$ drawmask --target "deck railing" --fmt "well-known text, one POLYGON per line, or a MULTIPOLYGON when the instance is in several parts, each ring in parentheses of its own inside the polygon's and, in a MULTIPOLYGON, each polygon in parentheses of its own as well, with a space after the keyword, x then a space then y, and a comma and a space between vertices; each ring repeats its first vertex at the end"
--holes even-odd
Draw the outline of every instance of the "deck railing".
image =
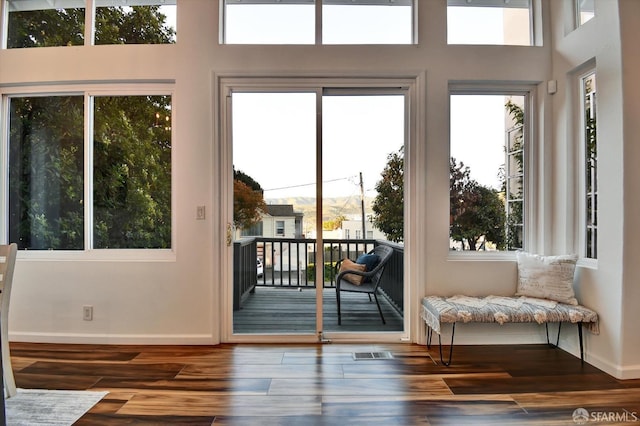
MULTIPOLYGON (((317 242, 313 239, 287 239, 251 237, 240 239, 234 243, 234 309, 239 309, 244 298, 254 291, 255 287, 275 287, 316 288, 315 278, 317 242), (263 263, 263 270, 260 276, 257 270, 257 258, 263 263)), ((385 269, 379 289, 401 313, 403 305, 403 264, 404 250, 403 246, 386 241, 369 239, 353 240, 325 239, 323 243, 324 257, 323 288, 335 287, 335 265, 340 259, 348 258, 355 260, 360 254, 369 252, 377 245, 390 245, 395 251, 385 269)))

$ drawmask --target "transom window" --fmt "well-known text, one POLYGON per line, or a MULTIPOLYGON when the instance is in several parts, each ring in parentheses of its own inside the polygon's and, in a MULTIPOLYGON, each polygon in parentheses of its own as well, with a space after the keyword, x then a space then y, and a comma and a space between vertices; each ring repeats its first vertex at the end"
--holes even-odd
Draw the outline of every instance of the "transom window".
POLYGON ((411 44, 413 40, 413 0, 318 0, 318 4, 313 0, 225 0, 223 18, 224 37, 222 41, 226 44, 411 44), (318 6, 322 8, 320 28, 320 35, 316 30, 316 13, 318 6))
POLYGON ((447 38, 448 44, 489 45, 533 45, 532 29, 532 9, 531 0, 447 0, 447 38))
POLYGON ((91 16, 91 25, 87 28, 85 22, 86 4, 85 0, 5 0, 5 8, 8 12, 6 48, 48 47, 57 46, 74 46, 88 44, 153 44, 174 43, 176 39, 176 0, 100 0, 94 0, 96 14, 91 16))
POLYGON ((497 251, 523 249, 525 245, 525 205, 526 201, 525 178, 526 123, 525 118, 526 94, 498 93, 489 94, 452 93, 450 99, 450 251, 497 251))

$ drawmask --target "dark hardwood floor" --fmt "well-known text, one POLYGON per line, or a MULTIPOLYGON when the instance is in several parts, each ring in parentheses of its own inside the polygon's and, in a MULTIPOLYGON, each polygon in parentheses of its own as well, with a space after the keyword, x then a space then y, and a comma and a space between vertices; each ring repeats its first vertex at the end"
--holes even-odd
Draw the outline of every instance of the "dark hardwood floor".
POLYGON ((617 424, 640 417, 640 380, 619 381, 563 351, 546 345, 456 346, 453 366, 447 367, 435 363, 437 346, 429 351, 423 346, 404 344, 248 345, 184 346, 66 345, 14 343, 10 345, 17 386, 23 388, 107 390, 109 394, 78 421, 77 425, 168 424, 199 425, 446 425, 477 424, 504 425, 575 425, 573 411, 584 407, 594 419, 601 413, 614 413, 619 423, 606 421, 598 424, 617 424), (354 360, 353 353, 390 351, 394 359, 380 360, 354 360))

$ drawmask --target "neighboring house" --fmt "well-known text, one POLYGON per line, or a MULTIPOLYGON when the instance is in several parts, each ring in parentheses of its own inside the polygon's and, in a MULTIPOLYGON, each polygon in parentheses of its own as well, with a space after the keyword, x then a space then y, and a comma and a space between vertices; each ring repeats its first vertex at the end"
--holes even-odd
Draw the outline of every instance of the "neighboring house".
POLYGON ((240 237, 250 236, 272 238, 303 238, 302 231, 303 213, 295 212, 292 204, 288 204, 274 205, 267 205, 261 221, 250 228, 246 229, 240 230, 240 237))

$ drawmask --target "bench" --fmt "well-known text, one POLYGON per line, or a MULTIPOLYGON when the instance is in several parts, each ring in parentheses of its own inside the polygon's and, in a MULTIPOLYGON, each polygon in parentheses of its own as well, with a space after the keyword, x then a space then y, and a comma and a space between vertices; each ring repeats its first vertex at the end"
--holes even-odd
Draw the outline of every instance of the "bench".
POLYGON ((551 300, 522 296, 505 297, 500 296, 475 297, 460 295, 450 297, 434 296, 427 296, 423 298, 421 316, 427 327, 427 347, 430 348, 433 331, 438 334, 440 360, 446 367, 451 364, 456 323, 460 322, 465 323, 473 322, 480 323, 532 323, 545 324, 548 344, 549 340, 548 323, 558 323, 558 333, 555 346, 559 343, 560 330, 563 322, 577 323, 581 358, 584 363, 583 339, 582 330, 583 326, 589 331, 595 334, 599 334, 598 317, 596 312, 583 306, 566 304, 551 300), (441 325, 452 323, 451 342, 448 361, 444 362, 441 337, 441 325))

